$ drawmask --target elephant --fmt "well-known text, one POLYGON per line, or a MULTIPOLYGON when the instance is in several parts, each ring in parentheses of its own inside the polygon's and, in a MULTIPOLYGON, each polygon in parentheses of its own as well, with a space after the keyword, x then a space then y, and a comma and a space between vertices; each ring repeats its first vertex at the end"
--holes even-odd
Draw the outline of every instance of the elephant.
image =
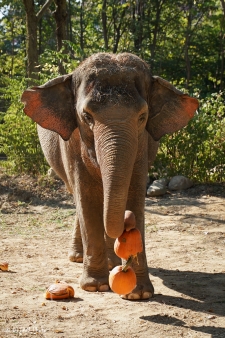
POLYGON ((149 167, 153 162, 156 155, 160 139, 163 135, 177 131, 188 124, 198 107, 198 100, 183 93, 166 80, 151 74, 150 66, 136 55, 129 53, 96 53, 84 60, 72 73, 60 76, 40 86, 35 86, 24 91, 21 98, 25 114, 38 124, 38 134, 44 154, 49 164, 60 178, 65 182, 67 188, 73 195, 76 206, 76 215, 70 259, 78 262, 83 260, 83 270, 79 285, 85 291, 110 291, 108 280, 109 269, 120 263, 114 252, 113 247, 114 240, 121 235, 126 227, 125 210, 131 211, 135 217, 135 227, 141 231, 144 249, 138 256, 138 262, 132 262, 137 278, 137 285, 131 293, 123 296, 127 299, 149 299, 155 292, 149 276, 145 250, 144 219, 144 212, 146 192, 146 181, 149 167))

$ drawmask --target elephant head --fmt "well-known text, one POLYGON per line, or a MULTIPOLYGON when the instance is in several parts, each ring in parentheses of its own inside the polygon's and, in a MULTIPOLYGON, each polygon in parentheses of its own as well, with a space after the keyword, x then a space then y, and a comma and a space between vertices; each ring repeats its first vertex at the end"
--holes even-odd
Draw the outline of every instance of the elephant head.
MULTIPOLYGON (((93 166, 98 167, 103 184, 104 218, 105 230, 110 237, 116 238, 122 233, 124 226, 124 216, 132 174, 135 163, 142 160, 143 154, 147 157, 143 149, 148 148, 148 132, 154 140, 159 140, 164 134, 174 132, 185 126, 192 117, 198 106, 198 101, 179 91, 168 82, 158 77, 153 77, 147 64, 136 56, 126 53, 116 55, 103 53, 99 53, 88 58, 72 73, 52 80, 43 85, 26 90, 22 96, 22 100, 25 104, 24 112, 42 127, 57 132, 65 141, 69 139, 75 129, 79 128, 80 138, 85 152, 89 157, 93 166)), ((142 186, 145 188, 145 181, 142 186)))

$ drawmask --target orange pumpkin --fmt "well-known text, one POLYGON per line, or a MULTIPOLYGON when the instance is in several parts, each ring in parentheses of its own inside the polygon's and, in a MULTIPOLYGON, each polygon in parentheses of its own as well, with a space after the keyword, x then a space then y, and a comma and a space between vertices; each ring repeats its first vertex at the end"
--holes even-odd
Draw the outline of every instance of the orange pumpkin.
POLYGON ((130 266, 125 270, 123 270, 123 266, 121 264, 120 266, 116 266, 113 270, 111 270, 109 277, 109 285, 112 290, 120 295, 124 295, 130 293, 135 288, 136 284, 136 275, 134 271, 130 266))
POLYGON ((56 283, 51 284, 48 288, 45 294, 45 298, 53 300, 70 298, 74 297, 74 290, 71 286, 64 282, 60 282, 56 281, 56 283))
POLYGON ((0 262, 0 270, 4 271, 8 271, 8 262, 0 262))
POLYGON ((141 234, 139 230, 135 228, 128 231, 124 230, 124 231, 121 236, 116 239, 114 243, 114 250, 117 256, 118 256, 123 259, 127 260, 130 256, 136 256, 138 252, 139 253, 143 251, 143 247, 141 234))

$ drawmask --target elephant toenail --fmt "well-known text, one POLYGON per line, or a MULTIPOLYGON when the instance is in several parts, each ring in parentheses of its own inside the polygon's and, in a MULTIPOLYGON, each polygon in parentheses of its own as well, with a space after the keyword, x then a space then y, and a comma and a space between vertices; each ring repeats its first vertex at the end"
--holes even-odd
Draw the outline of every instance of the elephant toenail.
POLYGON ((142 299, 148 299, 152 297, 152 293, 150 292, 144 292, 142 295, 142 299))
POLYGON ((140 295, 135 293, 130 293, 127 298, 130 300, 136 300, 140 299, 140 295))
POLYGON ((81 256, 80 258, 78 258, 74 261, 78 263, 83 263, 83 258, 81 256))
POLYGON ((96 292, 97 290, 98 289, 94 286, 88 286, 84 288, 86 291, 92 292, 96 292))
POLYGON ((109 291, 109 287, 106 283, 105 285, 101 285, 99 286, 99 290, 100 292, 104 292, 109 291))

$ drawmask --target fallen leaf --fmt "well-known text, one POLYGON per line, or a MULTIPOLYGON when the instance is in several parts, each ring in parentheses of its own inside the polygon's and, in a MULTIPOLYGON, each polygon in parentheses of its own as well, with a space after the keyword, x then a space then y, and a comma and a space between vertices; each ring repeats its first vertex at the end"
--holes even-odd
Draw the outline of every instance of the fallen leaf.
POLYGON ((206 318, 208 319, 215 319, 217 317, 213 315, 211 315, 206 318))

